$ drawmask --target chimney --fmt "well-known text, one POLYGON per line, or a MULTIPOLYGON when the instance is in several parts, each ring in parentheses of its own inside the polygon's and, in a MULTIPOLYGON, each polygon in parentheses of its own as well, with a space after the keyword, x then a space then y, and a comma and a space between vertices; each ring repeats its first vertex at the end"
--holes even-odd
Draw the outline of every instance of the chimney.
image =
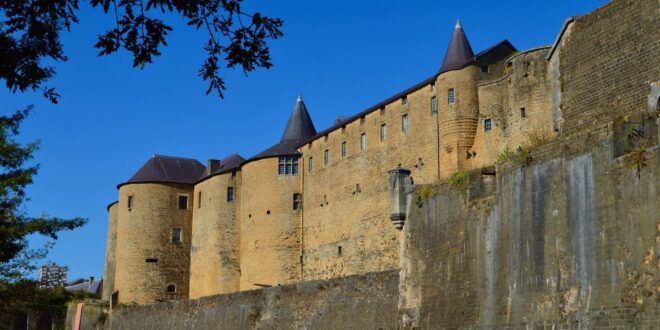
POLYGON ((221 161, 219 160, 213 159, 209 159, 207 163, 207 170, 209 174, 211 174, 218 170, 221 166, 221 161))

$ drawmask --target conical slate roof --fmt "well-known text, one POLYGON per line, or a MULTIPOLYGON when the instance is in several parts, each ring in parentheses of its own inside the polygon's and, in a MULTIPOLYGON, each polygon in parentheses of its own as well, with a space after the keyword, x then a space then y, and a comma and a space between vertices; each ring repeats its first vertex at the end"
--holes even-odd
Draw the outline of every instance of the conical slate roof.
POLYGON ((316 134, 316 130, 301 96, 298 96, 294 109, 289 119, 285 130, 280 141, 295 140, 305 140, 315 135, 316 134))
POLYGON ((297 100, 281 139, 280 142, 274 145, 262 152, 252 157, 250 160, 254 160, 268 157, 288 155, 294 155, 299 153, 297 150, 298 146, 303 143, 316 134, 316 130, 301 96, 299 96, 297 100))
POLYGON ((200 175, 204 172, 205 168, 199 161, 192 159, 159 155, 154 155, 127 181, 117 186, 119 187, 126 184, 136 183, 159 182, 175 183, 192 184, 198 181, 200 175))
POLYGON ((441 73, 449 71, 462 69, 474 61, 474 54, 472 49, 459 21, 457 21, 453 35, 448 48, 442 65, 439 71, 441 73))

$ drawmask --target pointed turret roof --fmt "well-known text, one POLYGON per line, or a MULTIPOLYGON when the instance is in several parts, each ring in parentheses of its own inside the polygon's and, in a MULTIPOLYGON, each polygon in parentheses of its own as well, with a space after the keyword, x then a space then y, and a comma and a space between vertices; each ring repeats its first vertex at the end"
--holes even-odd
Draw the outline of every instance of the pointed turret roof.
POLYGON ((310 138, 316 135, 316 130, 301 96, 299 95, 281 139, 280 142, 274 145, 262 152, 252 157, 248 161, 277 156, 300 154, 297 150, 298 146, 302 144, 310 138))
POLYGON ((464 68, 474 60, 474 54, 469 42, 459 21, 457 21, 453 35, 446 53, 444 59, 443 63, 439 71, 441 73, 464 68))
POLYGON ((289 119, 285 130, 280 141, 295 140, 305 140, 316 134, 316 130, 300 94, 298 97, 292 113, 289 119))
POLYGON ((173 183, 194 184, 205 170, 205 166, 195 159, 158 155, 154 155, 127 181, 117 186, 119 187, 126 184, 135 183, 149 183, 154 182, 173 183))

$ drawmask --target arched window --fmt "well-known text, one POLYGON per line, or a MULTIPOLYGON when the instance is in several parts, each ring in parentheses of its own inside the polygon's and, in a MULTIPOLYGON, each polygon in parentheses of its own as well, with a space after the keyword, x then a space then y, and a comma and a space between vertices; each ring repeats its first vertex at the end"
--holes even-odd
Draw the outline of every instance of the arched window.
POLYGON ((176 286, 175 284, 171 284, 167 286, 167 293, 176 293, 176 286))

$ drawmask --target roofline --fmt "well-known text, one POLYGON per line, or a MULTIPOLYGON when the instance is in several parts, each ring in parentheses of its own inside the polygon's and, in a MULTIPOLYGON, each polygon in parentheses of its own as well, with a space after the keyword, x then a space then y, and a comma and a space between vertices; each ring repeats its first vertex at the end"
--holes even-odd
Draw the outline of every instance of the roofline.
MULTIPOLYGON (((294 153, 285 153, 273 155, 267 155, 258 157, 254 157, 246 160, 242 163, 240 164, 239 168, 241 168, 248 163, 259 160, 270 158, 274 158, 282 156, 289 156, 302 155, 302 153, 301 152, 298 152, 294 153)), ((303 145, 307 143, 306 141, 305 143, 304 143, 300 145, 296 145, 296 149, 303 145)))
POLYGON ((107 205, 106 210, 109 212, 110 209, 113 205, 118 204, 119 201, 117 201, 119 200, 115 201, 107 205))
POLYGON ((315 135, 297 146, 298 148, 315 140, 339 128, 347 125, 370 113, 383 107, 402 97, 414 92, 435 81, 439 74, 434 74, 434 75, 408 88, 403 91, 391 96, 384 100, 362 111, 357 114, 350 117, 345 121, 338 125, 334 125, 324 130, 319 132, 315 135))
POLYGON ((166 181, 147 180, 143 181, 139 181, 125 182, 121 183, 116 186, 117 190, 123 186, 131 184, 149 184, 147 183, 156 184, 172 184, 189 185, 193 185, 197 182, 187 183, 184 182, 166 181))
POLYGON ((522 51, 520 51, 512 55, 508 58, 506 59, 504 63, 506 64, 510 62, 515 58, 524 54, 525 54, 541 50, 550 48, 552 46, 548 45, 543 45, 545 46, 540 46, 532 48, 522 51))
POLYGON ((235 171, 240 171, 245 162, 246 161, 242 162, 237 166, 229 169, 222 170, 204 177, 194 183, 194 185, 196 185, 213 177, 235 171))
POLYGON ((568 28, 578 17, 579 16, 569 16, 565 21, 560 31, 551 47, 551 48, 546 57, 546 60, 550 60, 555 51, 558 47, 559 43, 562 39, 564 34, 568 28))
POLYGON ((507 39, 505 39, 501 41, 488 48, 485 49, 478 53, 474 56, 475 58, 476 59, 480 57, 498 47, 502 45, 508 44, 510 47, 516 51, 518 51, 518 49, 507 39))

